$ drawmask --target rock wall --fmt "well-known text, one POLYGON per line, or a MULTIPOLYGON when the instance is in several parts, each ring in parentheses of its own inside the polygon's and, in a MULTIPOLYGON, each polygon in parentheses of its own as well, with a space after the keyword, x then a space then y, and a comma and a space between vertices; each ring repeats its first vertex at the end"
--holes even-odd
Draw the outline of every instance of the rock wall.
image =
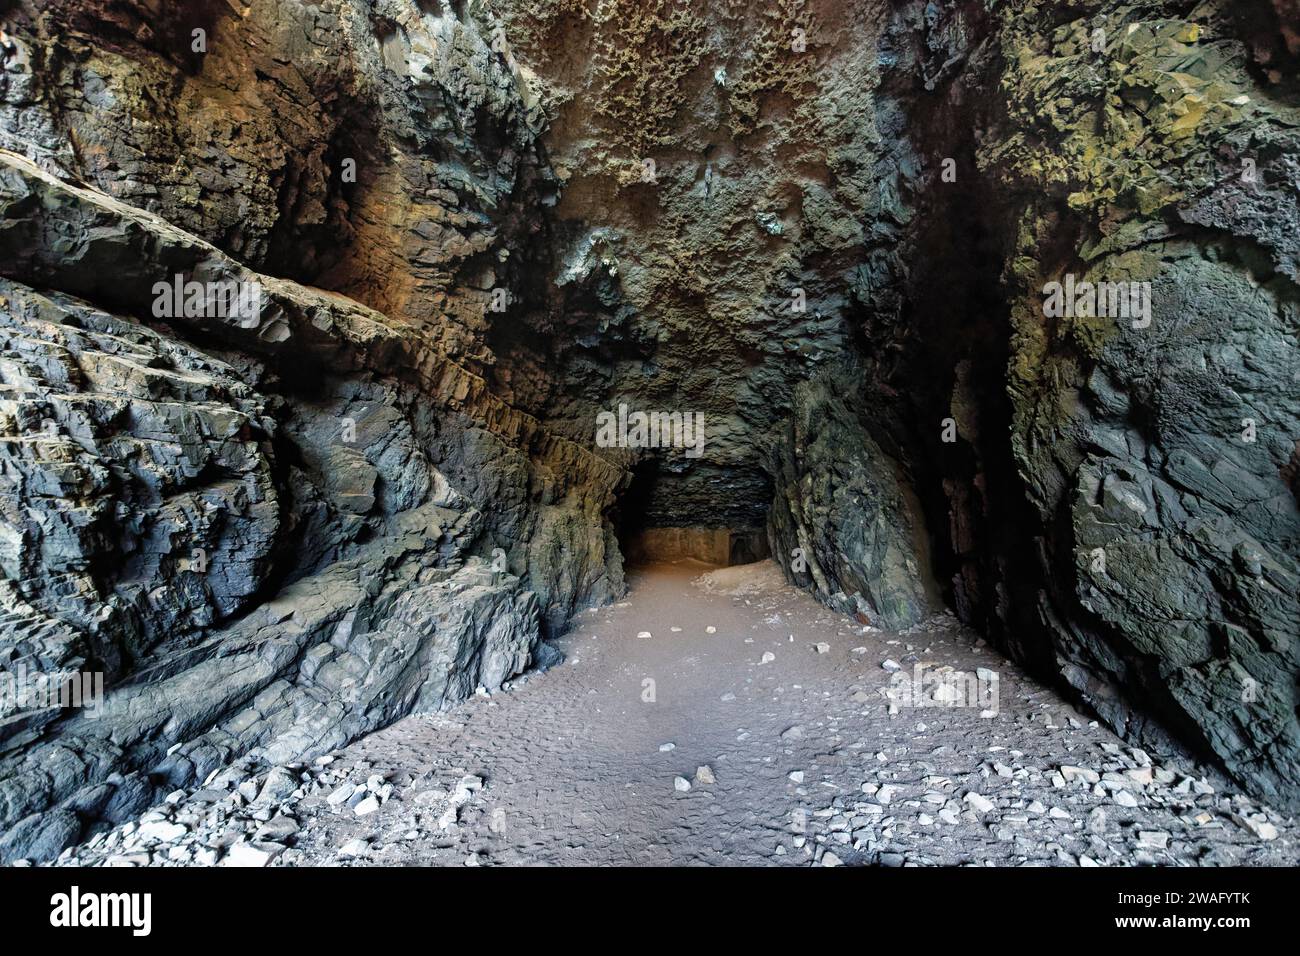
POLYGON ((0 568, 0 658, 6 677, 83 671, 103 674, 107 694, 95 708, 6 708, 0 722, 0 859, 47 858, 100 823, 125 819, 180 784, 193 784, 240 755, 279 765, 309 759, 413 710, 436 709, 556 656, 544 642, 579 608, 622 593, 622 568, 608 512, 627 476, 623 466, 551 430, 497 379, 490 341, 494 290, 510 285, 511 255, 530 256, 530 209, 543 206, 547 174, 534 149, 526 86, 490 49, 473 20, 408 4, 155 5, 144 3, 16 5, 6 23, 0 163, 0 568), (226 314, 208 297, 193 310, 160 315, 157 284, 181 281, 260 289, 253 315, 226 314))
MULTIPOLYGON (((579 511, 583 526, 604 508, 621 466, 569 469, 568 461, 581 454, 538 418, 542 399, 500 370, 493 339, 521 325, 535 308, 532 274, 549 268, 551 242, 538 240, 559 184, 535 144, 541 119, 528 78, 490 46, 490 26, 479 3, 462 8, 409 1, 161 5, 160 2, 14 4, 0 106, 0 143, 35 161, 43 169, 151 214, 213 246, 251 270, 338 293, 374 310, 399 328, 404 363, 464 415, 471 434, 481 425, 545 464, 550 484, 511 494, 492 484, 503 469, 517 488, 534 480, 518 461, 479 469, 494 453, 471 439, 453 454, 468 456, 463 480, 503 503, 488 513, 492 546, 506 549, 512 570, 529 575, 524 524, 555 508, 548 527, 565 529, 560 512, 579 511), (589 501, 572 487, 599 486, 589 501)), ((555 595, 564 610, 620 593, 619 562, 610 555, 575 582, 577 593, 555 595)), ((85 298, 107 307, 118 304, 112 282, 102 289, 73 261, 85 298)), ((588 531, 559 530, 573 536, 574 553, 591 551, 588 531)), ((517 368, 543 359, 513 348, 517 368)))
POLYGON ((558 387, 545 418, 565 434, 589 436, 593 412, 627 402, 632 409, 693 411, 706 416, 707 440, 699 458, 669 448, 653 456, 659 471, 646 507, 651 521, 662 525, 761 530, 775 490, 764 460, 769 433, 783 431, 799 384, 842 356, 854 335, 843 306, 863 243, 890 200, 878 189, 882 148, 873 98, 875 48, 885 3, 846 4, 835 0, 775 0, 771 3, 622 0, 530 3, 494 1, 512 56, 537 80, 547 154, 565 186, 553 213, 569 270, 561 278, 571 295, 548 335, 558 387), (601 284, 576 300, 576 286, 601 284))
MULTIPOLYGON (((470 550, 484 533, 486 520, 427 457, 423 423, 397 387, 363 372, 367 360, 393 360, 400 334, 369 309, 264 276, 268 299, 259 323, 226 330, 276 350, 294 349, 302 372, 315 356, 334 374, 346 372, 348 353, 358 367, 352 377, 331 381, 325 372, 311 393, 291 405, 258 357, 199 351, 174 337, 65 294, 5 281, 3 494, 7 589, 6 670, 15 673, 79 669, 103 673, 109 690, 101 706, 79 712, 24 711, 5 721, 0 796, 7 858, 49 855, 81 831, 71 825, 138 811, 164 789, 200 780, 236 756, 250 754, 278 764, 312 757, 414 709, 435 708, 518 674, 539 651, 541 616, 536 594, 470 550)), ((54 180, 9 154, 0 177, 0 241, 11 269, 45 286, 62 284, 68 237, 79 243, 83 264, 115 261, 138 249, 161 254, 119 269, 119 301, 130 301, 133 280, 167 264, 188 274, 220 275, 238 268, 218 252, 152 218, 54 180), (34 201, 49 214, 37 219, 13 213, 34 201)))
POLYGON ((1237 779, 1267 798, 1294 805, 1300 778, 1297 703, 1298 566, 1296 458, 1300 433, 1297 346, 1297 88, 1270 4, 1051 3, 902 5, 885 42, 893 70, 883 89, 913 106, 900 144, 907 200, 917 212, 885 274, 902 278, 904 308, 897 324, 873 322, 874 348, 897 342, 902 358, 891 364, 869 358, 869 375, 903 396, 886 410, 936 528, 935 562, 964 618, 991 632, 1015 656, 1056 677, 1122 733, 1169 742, 1167 731, 1201 754, 1213 754, 1237 779), (1131 283, 1148 298, 1149 312, 1052 311, 1048 302, 1052 283, 1131 283), (953 263, 957 242, 975 261, 953 263))
POLYGON ((941 606, 927 558, 927 534, 920 508, 909 496, 910 483, 897 460, 886 454, 872 436, 867 414, 860 404, 861 368, 835 368, 797 388, 787 432, 772 445, 770 466, 778 492, 768 518, 768 536, 783 568, 796 583, 810 588, 823 602, 866 623, 891 629, 909 627, 941 606))
MULTIPOLYGON (((1300 344, 1297 340, 1300 255, 1300 140, 1294 83, 1257 71, 1239 31, 1239 4, 1192 9, 1164 3, 1139 11, 1099 4, 1090 17, 1054 24, 1051 51, 1021 61, 1001 83, 1021 128, 979 156, 1002 192, 1043 191, 1022 213, 1010 270, 1012 342, 1009 377, 1013 448, 1053 576, 1038 601, 1063 677, 1113 723, 1123 728, 1136 700, 1271 799, 1295 799, 1300 770, 1297 677, 1300 672, 1300 511, 1295 474, 1300 448, 1300 344), (1068 272, 1090 281, 1150 282, 1150 313, 1133 319, 1044 320, 1041 288, 1068 272), (1048 164, 1030 144, 1051 139, 1058 155, 1048 164), (1090 28, 1104 53, 1082 43, 1090 28)), ((1042 22, 1030 13, 1003 31, 1008 46, 1042 22)))

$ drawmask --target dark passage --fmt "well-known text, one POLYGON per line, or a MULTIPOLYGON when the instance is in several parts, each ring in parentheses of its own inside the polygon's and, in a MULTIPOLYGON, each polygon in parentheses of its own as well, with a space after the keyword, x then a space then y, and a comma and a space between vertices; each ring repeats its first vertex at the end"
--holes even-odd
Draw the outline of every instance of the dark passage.
MULTIPOLYGON (((652 562, 691 558, 721 566, 749 563, 769 556, 766 526, 766 503, 770 498, 770 490, 763 499, 723 503, 715 506, 706 504, 690 477, 665 472, 660 459, 648 459, 634 467, 632 483, 619 499, 612 517, 617 531, 620 550, 627 565, 635 566, 652 562), (719 518, 734 518, 735 524, 722 523, 719 518)), ((713 475, 701 482, 705 488, 716 489, 719 495, 735 493, 725 475, 713 475)))

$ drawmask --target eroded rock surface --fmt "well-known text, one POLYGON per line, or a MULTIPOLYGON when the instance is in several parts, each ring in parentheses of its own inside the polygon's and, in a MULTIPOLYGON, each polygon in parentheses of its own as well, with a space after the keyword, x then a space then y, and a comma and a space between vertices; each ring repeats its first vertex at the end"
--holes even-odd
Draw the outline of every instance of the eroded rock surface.
MULTIPOLYGON (((351 4, 342 21, 268 3, 240 19, 227 7, 204 14, 212 58, 165 55, 190 29, 185 12, 65 5, 28 13, 6 62, 7 142, 26 153, 0 156, 0 244, 4 244, 3 475, 6 673, 90 670, 105 675, 108 695, 95 713, 49 709, 5 713, 0 808, 4 859, 46 858, 98 821, 121 820, 151 804, 162 789, 197 782, 239 756, 276 763, 324 752, 413 710, 436 709, 556 656, 542 643, 575 609, 622 593, 613 530, 602 517, 626 473, 493 392, 484 330, 493 272, 474 257, 505 263, 518 239, 502 205, 523 180, 530 131, 519 89, 470 23, 397 4, 434 70, 401 59, 437 97, 438 122, 422 123, 417 94, 350 39, 369 5, 351 4), (387 154, 388 198, 344 197, 341 156, 307 140, 338 124, 360 143, 378 118, 390 145, 421 128, 407 158, 387 154), (158 314, 156 283, 181 280, 259 287, 256 315, 158 314), (327 103, 349 58, 371 83, 401 86, 401 101, 378 115, 299 110, 313 96, 327 103), (164 98, 182 104, 147 129, 125 117, 164 98), (302 15, 323 44, 302 47, 285 18, 302 15), (441 151, 454 127, 472 156, 441 151), (380 213, 373 240, 344 248, 380 213), (512 147, 475 123, 511 130, 512 147), (251 56, 220 40, 224 35, 265 53, 251 56), (409 282, 411 310, 393 298, 409 282), (329 256, 346 271, 327 277, 329 256), (189 151, 198 135, 208 159, 189 151), (285 50, 303 55, 287 68, 285 50)), ((380 174, 359 152, 361 179, 380 174)))

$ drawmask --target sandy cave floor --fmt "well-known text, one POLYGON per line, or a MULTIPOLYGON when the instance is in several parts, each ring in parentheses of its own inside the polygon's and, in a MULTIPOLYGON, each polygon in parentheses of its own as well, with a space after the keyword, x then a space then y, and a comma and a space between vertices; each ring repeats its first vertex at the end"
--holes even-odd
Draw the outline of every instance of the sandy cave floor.
POLYGON ((275 805, 211 790, 173 794, 168 804, 62 858, 62 863, 111 864, 246 862, 291 865, 726 864, 1295 865, 1299 858, 1294 821, 1245 798, 1213 770, 1135 750, 1008 663, 946 615, 901 635, 865 628, 786 584, 770 562, 720 570, 687 561, 633 570, 627 600, 581 614, 558 644, 568 657, 562 666, 516 680, 507 691, 474 698, 445 713, 409 717, 336 753, 329 764, 304 767, 301 788, 275 805), (886 660, 912 675, 914 664, 999 675, 997 713, 971 706, 912 706, 886 697, 894 677, 886 660))

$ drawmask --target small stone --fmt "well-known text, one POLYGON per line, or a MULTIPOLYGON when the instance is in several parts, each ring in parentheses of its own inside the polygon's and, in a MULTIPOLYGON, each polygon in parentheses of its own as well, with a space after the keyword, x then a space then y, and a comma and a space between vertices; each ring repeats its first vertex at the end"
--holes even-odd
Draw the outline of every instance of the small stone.
POLYGON ((710 625, 705 628, 705 632, 708 634, 715 634, 717 630, 715 626, 710 625))
POLYGON ((376 796, 372 795, 365 797, 353 807, 354 813, 358 816, 362 816, 367 815, 376 811, 380 808, 380 802, 376 796))
POLYGON ((1161 831, 1138 831, 1138 845, 1144 847, 1154 849, 1164 849, 1168 846, 1169 834, 1161 831))
POLYGON ((964 798, 965 802, 978 812, 983 813, 989 812, 995 808, 995 804, 982 795, 973 791, 966 793, 964 798))
POLYGON ((804 781, 804 772, 800 770, 798 771, 793 771, 788 774, 788 779, 797 784, 802 784, 804 781))
POLYGON ((340 857, 351 858, 363 856, 369 849, 369 844, 365 839, 357 838, 347 842, 338 851, 340 857))
POLYGON ((1113 797, 1115 802, 1122 807, 1134 808, 1138 806, 1138 800, 1130 791, 1121 789, 1114 792, 1113 797))
POLYGON ((453 789, 451 799, 459 805, 468 801, 473 793, 483 789, 484 785, 483 778, 475 775, 467 775, 460 778, 453 789))
POLYGON ((1152 784, 1154 779, 1153 769, 1149 766, 1133 769, 1125 770, 1125 775, 1134 782, 1143 786, 1148 786, 1152 784))
POLYGON ((681 776, 676 776, 674 779, 674 787, 679 792, 688 792, 691 788, 691 783, 685 778, 681 776))
POLYGON ((813 645, 818 654, 824 654, 829 652, 830 646, 828 643, 820 642, 813 645))
POLYGON ((775 655, 771 652, 764 652, 760 661, 760 664, 766 664, 775 660, 775 655))
POLYGON ((225 857, 221 862, 222 867, 265 867, 285 848, 277 844, 260 844, 238 843, 229 849, 225 857))
POLYGON ((834 853, 830 851, 826 851, 823 855, 821 861, 821 865, 825 867, 835 867, 843 865, 841 859, 834 853))
POLYGON ((140 824, 138 832, 139 838, 143 841, 155 841, 163 843, 169 843, 179 839, 189 831, 184 825, 168 822, 164 820, 140 824))
POLYGON ((269 772, 254 802, 263 805, 278 804, 289 798, 298 786, 298 777, 286 768, 276 767, 269 772))
POLYGON ((652 638, 651 632, 646 631, 638 632, 637 637, 639 639, 647 639, 652 638))
POLYGON ((1266 841, 1270 841, 1278 838, 1278 830, 1274 825, 1261 818, 1245 817, 1244 820, 1248 828, 1260 839, 1266 841))
POLYGON ((326 800, 329 805, 335 807, 341 806, 349 800, 359 788, 355 785, 350 783, 345 783, 329 794, 326 800))
POLYGON ((885 670, 891 672, 896 672, 902 670, 901 665, 891 659, 886 659, 880 666, 885 670))
POLYGON ((253 837, 259 841, 268 841, 278 843, 283 843, 299 831, 299 824, 291 818, 282 814, 278 814, 259 828, 253 837))
POLYGON ((1076 780, 1082 780, 1089 784, 1097 784, 1100 780, 1100 775, 1095 771, 1089 769, 1072 766, 1060 766, 1060 773, 1066 782, 1073 782, 1076 780))
POLYGON ((669 752, 675 749, 675 744, 671 742, 666 743, 662 744, 658 748, 660 752, 669 752))
POLYGON ((694 781, 696 785, 708 785, 716 783, 716 778, 711 768, 707 764, 697 767, 694 781))

